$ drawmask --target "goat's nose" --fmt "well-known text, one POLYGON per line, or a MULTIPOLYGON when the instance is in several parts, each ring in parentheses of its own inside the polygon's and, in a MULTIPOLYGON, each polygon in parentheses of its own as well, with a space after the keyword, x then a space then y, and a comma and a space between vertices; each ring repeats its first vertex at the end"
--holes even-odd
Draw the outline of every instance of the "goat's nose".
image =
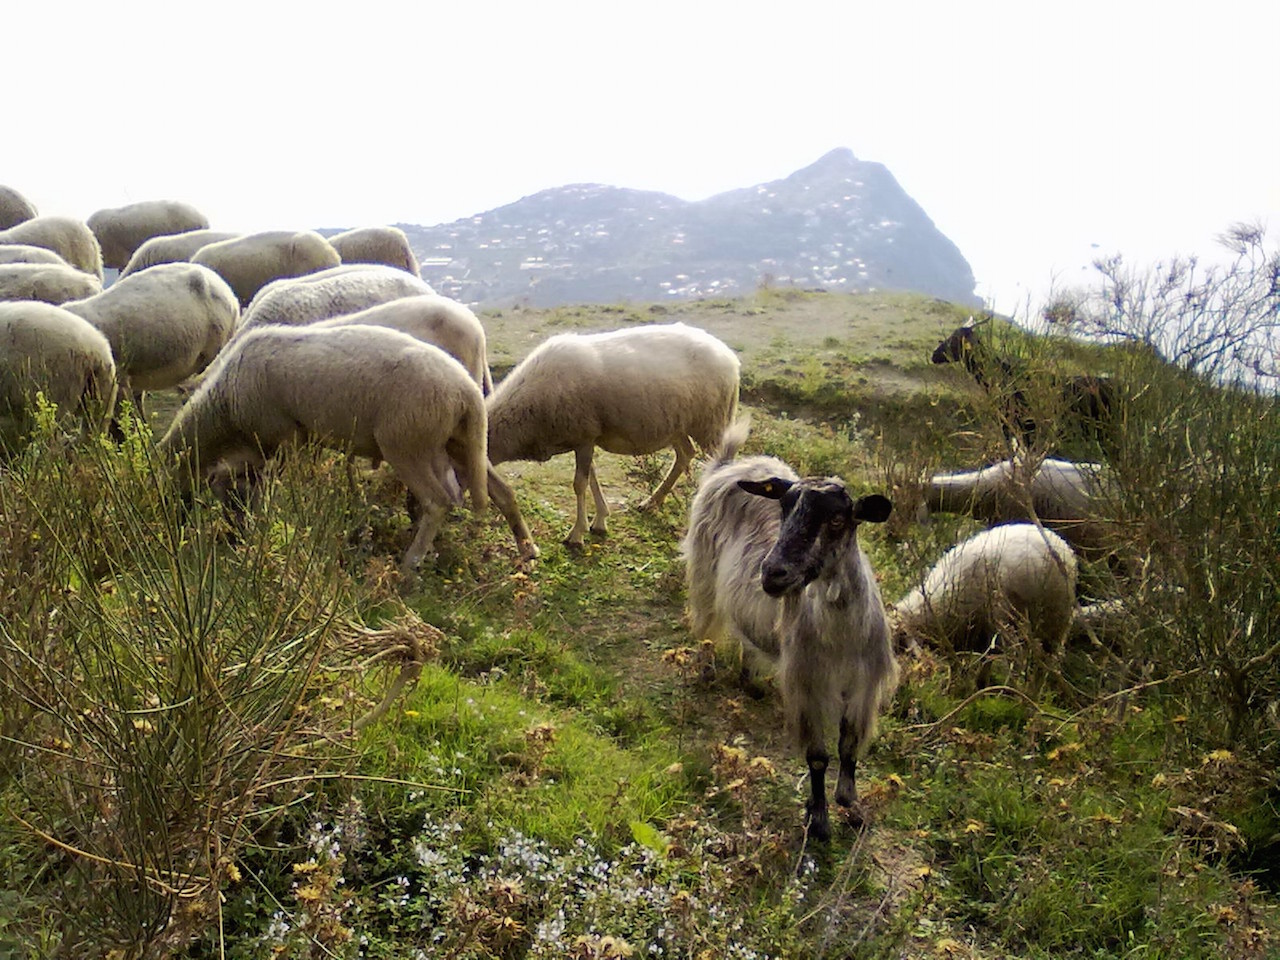
POLYGON ((775 597, 780 596, 788 590, 789 579, 786 567, 775 564, 764 564, 761 569, 761 582, 763 590, 769 595, 775 597))

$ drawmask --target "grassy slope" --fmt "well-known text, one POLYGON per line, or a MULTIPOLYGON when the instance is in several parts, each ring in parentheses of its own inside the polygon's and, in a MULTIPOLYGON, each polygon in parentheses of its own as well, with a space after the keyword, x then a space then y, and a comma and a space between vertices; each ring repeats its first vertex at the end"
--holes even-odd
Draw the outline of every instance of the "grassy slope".
MULTIPOLYGON (((1072 717, 1052 705, 984 698, 961 707, 962 673, 929 657, 913 664, 861 776, 876 826, 862 834, 844 826, 827 851, 801 849, 802 762, 784 741, 775 699, 750 700, 733 684, 732 652, 701 650, 685 629, 678 543, 694 481, 686 479, 656 515, 629 511, 659 479, 666 457, 624 458, 600 453, 597 470, 613 505, 609 536, 574 557, 558 542, 572 522, 571 458, 504 465, 544 553, 533 572, 521 572, 500 517, 452 516, 439 537, 440 560, 405 595, 405 602, 449 637, 440 661, 389 719, 366 734, 363 772, 446 788, 411 792, 393 785, 364 793, 376 854, 348 865, 350 890, 364 902, 369 955, 394 956, 423 934, 377 898, 404 874, 425 885, 407 853, 426 817, 456 821, 464 849, 489 852, 510 829, 563 846, 582 836, 610 851, 652 831, 733 868, 738 898, 723 909, 758 918, 759 947, 786 956, 1264 956, 1276 928, 1273 900, 1222 869, 1224 847, 1178 835, 1172 810, 1202 787, 1188 739, 1154 707, 1089 710, 1072 717), (781 909, 796 865, 810 863, 805 906, 781 909), (718 840, 691 832, 690 818, 711 824, 718 840), (769 762, 744 767, 734 751, 769 762)), ((496 375, 551 333, 680 320, 715 332, 743 357, 744 397, 754 424, 749 448, 785 457, 803 473, 839 473, 861 488, 887 490, 928 466, 974 466, 1001 455, 999 432, 980 417, 981 399, 960 370, 927 362, 934 344, 967 316, 957 307, 908 294, 841 296, 766 289, 745 300, 506 311, 484 316, 496 375)), ((865 537, 889 600, 968 526, 957 519, 919 528, 905 506, 894 523, 865 537)), ((408 543, 406 521, 393 519, 374 530, 366 561, 373 567, 408 543)), ((383 477, 366 495, 395 509, 397 495, 383 477)), ((716 926, 709 919, 687 943, 714 946, 716 926)), ((245 931, 272 909, 242 907, 245 931)))

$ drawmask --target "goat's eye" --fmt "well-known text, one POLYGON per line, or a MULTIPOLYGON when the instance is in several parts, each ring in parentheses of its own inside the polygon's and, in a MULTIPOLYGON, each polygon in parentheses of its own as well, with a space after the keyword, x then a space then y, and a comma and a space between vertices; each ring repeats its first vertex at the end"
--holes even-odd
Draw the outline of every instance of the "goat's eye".
POLYGON ((828 526, 831 531, 841 531, 847 526, 847 520, 842 514, 837 514, 828 519, 828 526))

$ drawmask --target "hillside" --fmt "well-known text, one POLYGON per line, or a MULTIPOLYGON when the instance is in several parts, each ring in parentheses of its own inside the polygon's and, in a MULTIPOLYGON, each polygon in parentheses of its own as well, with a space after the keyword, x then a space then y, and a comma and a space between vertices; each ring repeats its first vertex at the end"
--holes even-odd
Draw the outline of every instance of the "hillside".
MULTIPOLYGON (((68 448, 60 435, 11 465, 3 503, 9 572, 0 577, 0 679, 15 696, 0 757, 10 778, 0 798, 17 819, 1 818, 0 956, 378 958, 738 957, 970 960, 1273 957, 1280 934, 1274 735, 1265 705, 1280 695, 1265 615, 1246 637, 1234 611, 1276 596, 1257 587, 1280 499, 1272 472, 1238 482, 1237 467, 1272 469, 1275 457, 1220 457, 1210 443, 1242 442, 1276 416, 1248 409, 1231 430, 1207 424, 1188 382, 1161 387, 1160 367, 1133 367, 1144 405, 1118 462, 1136 481, 1123 526, 1151 550, 1143 584, 1122 581, 1104 562, 1081 561, 1080 597, 1134 596, 1160 570, 1177 571, 1179 588, 1156 594, 1124 635, 1075 641, 1042 672, 1016 631, 982 654, 929 647, 901 651, 902 683, 858 774, 865 829, 841 817, 826 848, 804 836, 805 763, 785 736, 776 692, 755 700, 738 684, 736 651, 689 635, 680 545, 696 480, 686 477, 657 512, 634 509, 662 475, 670 457, 597 455, 597 474, 612 507, 608 534, 573 552, 560 542, 573 519, 572 455, 502 465, 543 554, 524 567, 497 511, 452 510, 439 532, 437 558, 407 582, 394 569, 411 536, 402 487, 390 473, 323 450, 283 459, 248 512, 228 519, 211 500, 167 506, 145 442, 68 448), (1244 733, 1231 733, 1232 686, 1214 686, 1217 662, 1247 666, 1244 733), (1214 486, 1194 555, 1185 551, 1197 470, 1209 470, 1214 486), (415 681, 372 724, 361 724, 397 676, 415 681), (1195 564, 1204 558, 1222 602, 1198 604, 1195 564), (1178 469, 1142 460, 1167 438, 1178 469), (151 952, 123 948, 145 927, 151 952), (116 787, 119 763, 142 799, 116 787)), ((924 295, 764 289, 742 298, 482 311, 496 378, 552 333, 678 320, 712 330, 739 354, 751 431, 745 452, 780 455, 802 474, 836 474, 895 500, 891 520, 858 533, 891 603, 977 522, 954 514, 920 522, 920 478, 935 470, 974 467, 1007 454, 988 402, 961 368, 931 364, 931 350, 969 311, 924 295)), ((1000 328, 1003 346, 1032 351, 1066 369, 1129 360, 1000 328)), ((155 397, 152 428, 161 432, 180 398, 155 397)))
POLYGON ((976 303, 973 272, 958 249, 938 229, 883 165, 857 159, 848 149, 837 149, 786 178, 730 191, 694 203, 664 194, 596 184, 576 184, 543 191, 502 207, 436 227, 402 224, 422 265, 422 275, 441 293, 482 306, 663 301, 702 296, 740 296, 764 283, 841 292, 880 290, 916 291, 961 303, 976 303))

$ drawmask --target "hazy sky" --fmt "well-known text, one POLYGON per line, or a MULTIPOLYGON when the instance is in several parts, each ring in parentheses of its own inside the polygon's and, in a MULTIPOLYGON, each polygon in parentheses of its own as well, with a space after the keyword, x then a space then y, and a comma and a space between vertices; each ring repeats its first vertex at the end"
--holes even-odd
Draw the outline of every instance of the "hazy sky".
POLYGON ((982 295, 1006 313, 1050 284, 1086 280, 1085 266, 1099 253, 1121 252, 1134 263, 1214 249, 1213 237, 1234 221, 1261 219, 1280 240, 1280 4, 1273 0, 1010 2, 702 2, 380 2, 50 3, 23 2, 4 6, 4 127, 0 182, 19 189, 45 213, 86 217, 96 209, 144 199, 181 198, 204 210, 216 228, 237 230, 447 222, 568 182, 594 182, 667 192, 688 200, 789 175, 837 146, 884 164, 972 264, 982 295))

